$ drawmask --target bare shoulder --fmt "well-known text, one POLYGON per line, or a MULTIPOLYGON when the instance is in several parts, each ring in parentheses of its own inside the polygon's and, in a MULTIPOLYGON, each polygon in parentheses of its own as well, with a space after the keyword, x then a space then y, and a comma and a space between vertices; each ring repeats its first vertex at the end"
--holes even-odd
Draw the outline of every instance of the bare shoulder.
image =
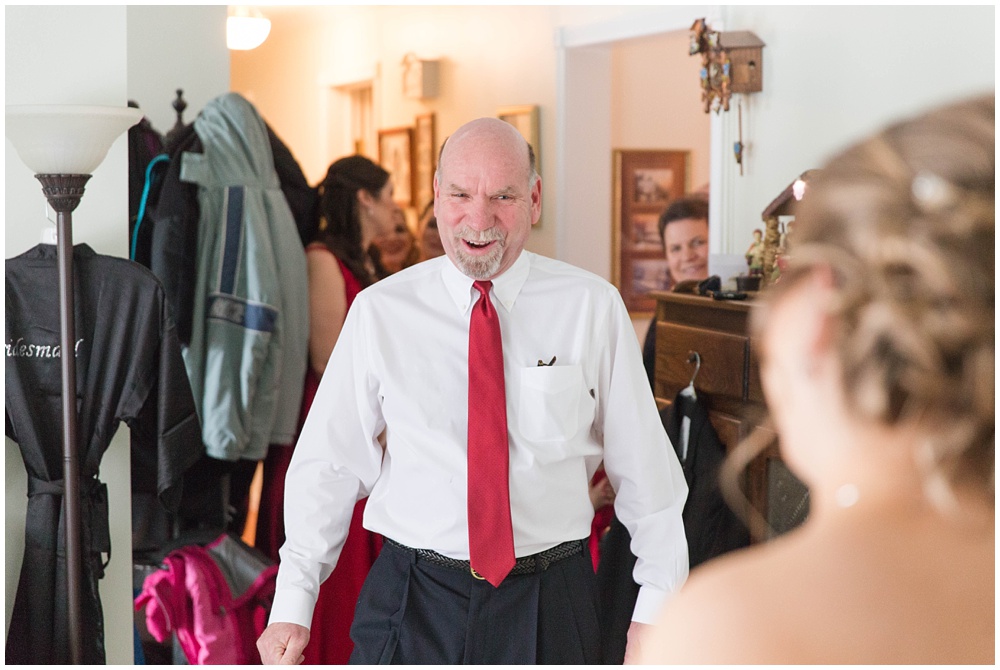
POLYGON ((306 249, 306 254, 307 268, 310 275, 326 279, 333 278, 342 278, 343 274, 341 270, 336 257, 323 246, 313 246, 306 249))
POLYGON ((776 663, 992 663, 994 646, 995 572, 993 529, 983 534, 962 531, 925 515, 895 515, 844 523, 811 523, 775 540, 716 559, 694 570, 679 594, 667 605, 654 629, 642 639, 641 660, 647 663, 771 664, 776 663))
POLYGON ((657 664, 692 663, 735 664, 772 662, 775 648, 787 650, 795 643, 777 601, 781 592, 789 589, 789 579, 793 580, 795 546, 758 546, 723 556, 695 569, 682 589, 667 605, 656 625, 643 640, 641 662, 657 664))

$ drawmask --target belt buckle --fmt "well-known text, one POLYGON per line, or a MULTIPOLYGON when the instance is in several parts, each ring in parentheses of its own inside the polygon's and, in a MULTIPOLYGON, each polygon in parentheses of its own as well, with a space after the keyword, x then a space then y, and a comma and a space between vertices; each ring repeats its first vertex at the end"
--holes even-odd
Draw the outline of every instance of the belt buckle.
POLYGON ((481 575, 470 565, 470 572, 473 577, 478 580, 483 580, 484 582, 486 578, 481 575))

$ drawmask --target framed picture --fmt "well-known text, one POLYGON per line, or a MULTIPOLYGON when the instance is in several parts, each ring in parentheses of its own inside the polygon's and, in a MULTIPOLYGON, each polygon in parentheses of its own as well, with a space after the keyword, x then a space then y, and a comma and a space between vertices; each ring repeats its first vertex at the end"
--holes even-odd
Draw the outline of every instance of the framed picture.
POLYGON ((378 130, 379 158, 380 165, 391 174, 394 185, 394 200, 402 207, 410 207, 413 203, 413 172, 412 167, 413 129, 409 127, 378 130))
POLYGON ((613 154, 614 163, 613 186, 614 209, 612 270, 614 283, 619 289, 628 310, 635 316, 649 315, 655 310, 655 301, 648 293, 655 290, 669 290, 672 285, 658 228, 659 216, 673 200, 686 194, 688 186, 688 151, 660 150, 615 150, 613 154))
POLYGON ((541 175, 541 160, 539 136, 539 107, 536 105, 501 107, 497 112, 497 117, 513 125, 530 144, 535 153, 536 163, 536 171, 541 175))
POLYGON ((437 149, 435 131, 435 113, 416 116, 414 131, 414 198, 413 203, 419 216, 425 207, 433 198, 433 179, 437 156, 437 149))

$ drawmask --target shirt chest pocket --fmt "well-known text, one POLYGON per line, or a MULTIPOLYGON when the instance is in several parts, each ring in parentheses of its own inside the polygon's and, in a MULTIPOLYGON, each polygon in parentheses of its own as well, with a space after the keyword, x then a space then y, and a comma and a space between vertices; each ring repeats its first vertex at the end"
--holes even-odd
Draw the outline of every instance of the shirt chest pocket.
POLYGON ((540 442, 567 441, 575 436, 583 425, 584 399, 587 395, 582 369, 579 365, 562 366, 542 366, 520 369, 520 394, 518 410, 518 427, 522 436, 529 441, 540 442))

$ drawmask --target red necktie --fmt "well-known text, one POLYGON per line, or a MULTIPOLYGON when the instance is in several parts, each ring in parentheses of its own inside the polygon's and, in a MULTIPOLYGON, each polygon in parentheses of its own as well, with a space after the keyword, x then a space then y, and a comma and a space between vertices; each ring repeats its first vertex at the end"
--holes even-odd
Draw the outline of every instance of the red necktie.
POLYGON ((515 564, 508 481, 509 455, 502 343, 498 317, 489 295, 492 282, 475 280, 474 286, 482 295, 474 306, 470 322, 469 353, 468 462, 468 505, 470 562, 474 575, 480 576, 497 588, 515 564))

